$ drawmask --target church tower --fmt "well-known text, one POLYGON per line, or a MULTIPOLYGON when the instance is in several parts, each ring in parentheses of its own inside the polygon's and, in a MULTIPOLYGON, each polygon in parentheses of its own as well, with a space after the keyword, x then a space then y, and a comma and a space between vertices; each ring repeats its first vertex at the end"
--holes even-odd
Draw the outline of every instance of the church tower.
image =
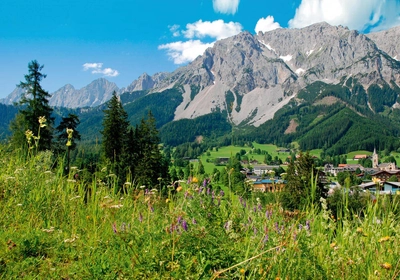
POLYGON ((377 168, 378 166, 378 154, 376 153, 376 149, 375 147, 372 155, 372 166, 373 168, 377 168))

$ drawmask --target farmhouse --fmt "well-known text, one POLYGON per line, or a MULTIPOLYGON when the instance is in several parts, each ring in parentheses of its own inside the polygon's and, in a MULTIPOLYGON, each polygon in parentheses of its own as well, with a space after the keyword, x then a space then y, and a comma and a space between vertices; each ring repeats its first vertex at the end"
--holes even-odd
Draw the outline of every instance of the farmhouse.
POLYGON ((274 170, 275 169, 279 169, 280 166, 278 165, 257 165, 253 167, 253 173, 260 176, 263 174, 266 174, 274 170))
POLYGON ((253 183, 253 187, 252 190, 256 192, 279 192, 282 190, 286 183, 286 181, 275 179, 264 179, 262 180, 258 180, 253 183))
POLYGON ((397 177, 398 181, 400 181, 400 170, 397 170, 391 171, 382 170, 377 172, 373 174, 372 173, 372 178, 376 180, 378 180, 378 179, 383 182, 386 182, 389 178, 393 176, 393 175, 397 177))

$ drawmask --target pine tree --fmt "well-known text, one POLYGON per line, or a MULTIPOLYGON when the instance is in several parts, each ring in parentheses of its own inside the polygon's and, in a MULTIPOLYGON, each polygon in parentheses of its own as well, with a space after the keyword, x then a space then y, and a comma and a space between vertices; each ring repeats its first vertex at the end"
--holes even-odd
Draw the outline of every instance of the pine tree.
POLYGON ((113 96, 107 104, 107 108, 104 112, 102 137, 103 150, 105 158, 112 163, 115 174, 122 179, 121 176, 125 174, 123 174, 125 168, 121 164, 121 159, 123 158, 123 154, 124 148, 128 134, 128 130, 129 124, 128 119, 127 121, 128 116, 114 90, 113 96))
POLYGON ((301 152, 296 160, 292 160, 289 165, 287 171, 287 183, 284 188, 281 198, 283 207, 291 210, 304 208, 311 199, 311 184, 316 184, 316 192, 314 201, 319 201, 319 197, 326 197, 326 189, 325 191, 317 175, 317 170, 315 167, 314 160, 308 152, 304 154, 301 152))
POLYGON ((25 143, 25 139, 24 135, 26 130, 31 130, 36 137, 39 132, 39 127, 41 127, 40 132, 40 138, 38 142, 38 150, 42 150, 51 149, 52 139, 52 130, 54 122, 54 118, 51 116, 53 111, 49 104, 48 99, 51 95, 41 87, 40 83, 42 79, 46 78, 46 75, 41 73, 43 66, 39 64, 35 59, 28 64, 28 73, 25 77, 25 82, 20 82, 19 87, 25 90, 25 94, 23 95, 21 100, 18 104, 20 108, 19 112, 11 125, 11 129, 13 133, 12 141, 16 146, 20 146, 25 143), (40 126, 39 121, 39 117, 44 117, 46 126, 40 126))
POLYGON ((161 153, 159 146, 160 139, 158 135, 158 131, 156 128, 156 121, 150 110, 146 119, 142 119, 140 125, 138 126, 136 135, 138 143, 138 158, 135 170, 135 177, 140 184, 152 187, 160 183, 157 179, 161 178, 167 181, 169 176, 168 171, 168 163, 161 153))

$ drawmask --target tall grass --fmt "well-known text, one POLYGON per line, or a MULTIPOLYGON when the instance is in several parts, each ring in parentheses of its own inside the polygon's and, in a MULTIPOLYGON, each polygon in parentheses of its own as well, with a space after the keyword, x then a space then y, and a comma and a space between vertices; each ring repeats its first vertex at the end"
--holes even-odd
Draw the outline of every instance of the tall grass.
POLYGON ((282 209, 277 199, 266 203, 265 197, 245 199, 209 188, 208 182, 179 182, 179 188, 168 187, 168 197, 159 195, 159 187, 146 186, 142 188, 131 182, 126 183, 126 193, 118 193, 113 175, 104 170, 95 174, 90 182, 74 177, 78 170, 72 170, 68 177, 63 174, 64 168, 61 163, 55 163, 50 152, 40 152, 25 158, 17 151, 9 151, 7 146, 0 146, 0 276, 4 278, 101 279, 115 278, 140 279, 214 279, 218 278, 231 279, 397 279, 400 274, 400 229, 398 204, 384 195, 370 202, 362 215, 345 211, 343 215, 337 217, 328 211, 325 200, 311 202, 307 208, 298 212, 289 212, 282 209))

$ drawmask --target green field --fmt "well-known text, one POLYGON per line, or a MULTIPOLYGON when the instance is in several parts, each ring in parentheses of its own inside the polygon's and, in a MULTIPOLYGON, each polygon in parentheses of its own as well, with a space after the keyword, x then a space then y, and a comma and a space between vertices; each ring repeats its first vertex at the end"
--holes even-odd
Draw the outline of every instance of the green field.
MULTIPOLYGON (((224 192, 206 186, 202 189, 197 182, 187 183, 183 181, 175 191, 173 186, 166 186, 164 195, 157 188, 143 189, 132 181, 125 183, 125 192, 120 192, 114 176, 105 165, 90 180, 74 179, 73 172, 65 177, 62 164, 55 165, 50 152, 40 152, 26 157, 0 144, 0 245, 0 279, 7 279, 355 279, 400 279, 400 217, 398 197, 377 196, 375 200, 367 198, 365 206, 360 214, 347 208, 348 194, 342 193, 345 198, 337 208, 344 210, 333 213, 328 209, 325 200, 310 203, 298 212, 292 212, 283 210, 279 193, 251 194, 246 198, 235 196, 225 185, 224 192)), ((241 148, 227 147, 212 156, 229 156, 241 148)))

